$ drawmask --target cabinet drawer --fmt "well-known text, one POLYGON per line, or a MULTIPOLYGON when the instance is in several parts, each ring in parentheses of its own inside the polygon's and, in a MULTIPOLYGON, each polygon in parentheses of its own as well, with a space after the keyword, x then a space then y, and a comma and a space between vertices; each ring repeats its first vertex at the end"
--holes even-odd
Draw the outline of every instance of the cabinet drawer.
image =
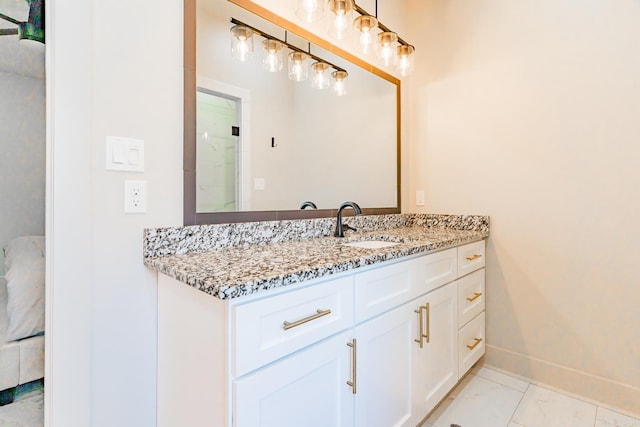
POLYGON ((353 322, 353 277, 346 277, 270 297, 234 307, 232 314, 233 332, 232 344, 234 357, 233 372, 235 376, 239 376, 351 326, 353 322))
POLYGON ((484 240, 476 242, 462 246, 458 248, 458 277, 461 277, 485 266, 485 243, 484 240))
POLYGON ((485 352, 485 313, 482 312, 461 329, 459 330, 458 337, 459 376, 462 377, 485 352))
POLYGON ((418 285, 421 294, 428 292, 454 280, 457 276, 457 248, 450 249, 435 253, 416 259, 416 273, 415 275, 418 285))
POLYGON ((414 298, 420 294, 412 279, 414 260, 409 260, 377 268, 355 275, 355 322, 358 323, 397 306, 414 298))
POLYGON ((485 309, 485 269, 480 269, 458 280, 458 325, 461 327, 467 323, 485 309))

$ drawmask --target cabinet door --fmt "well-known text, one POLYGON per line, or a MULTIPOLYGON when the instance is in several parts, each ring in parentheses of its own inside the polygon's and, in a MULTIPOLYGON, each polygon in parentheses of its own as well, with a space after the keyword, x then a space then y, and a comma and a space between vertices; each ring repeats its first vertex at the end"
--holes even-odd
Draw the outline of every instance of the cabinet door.
POLYGON ((329 426, 348 427, 353 426, 353 398, 352 389, 347 383, 351 378, 351 348, 346 344, 351 342, 351 334, 346 332, 295 353, 291 356, 234 381, 233 386, 233 426, 238 427, 325 427, 329 426))
POLYGON ((355 327, 354 331, 357 347, 356 381, 357 391, 355 398, 355 426, 370 427, 383 427, 404 426, 411 417, 412 407, 411 391, 412 387, 412 361, 416 322, 412 308, 414 304, 406 304, 355 327))
POLYGON ((457 301, 457 292, 456 283, 452 283, 431 292, 424 297, 418 299, 416 305, 421 307, 421 315, 415 315, 415 322, 423 321, 422 328, 425 336, 422 342, 422 349, 419 343, 413 343, 415 380, 413 391, 414 418, 410 421, 412 425, 416 425, 449 391, 458 382, 457 301))

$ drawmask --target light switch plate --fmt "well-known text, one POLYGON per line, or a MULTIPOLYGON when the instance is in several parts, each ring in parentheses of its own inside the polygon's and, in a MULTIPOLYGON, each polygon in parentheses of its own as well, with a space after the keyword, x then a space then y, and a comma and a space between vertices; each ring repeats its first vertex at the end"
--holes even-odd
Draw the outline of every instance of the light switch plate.
POLYGON ((130 138, 106 136, 106 170, 121 171, 144 172, 144 140, 130 138))
POLYGON ((265 190, 265 186, 266 186, 264 178, 255 178, 254 183, 254 190, 258 191, 262 191, 265 190))
POLYGON ((417 190, 416 193, 416 206, 424 206, 425 204, 425 192, 422 190, 417 190))

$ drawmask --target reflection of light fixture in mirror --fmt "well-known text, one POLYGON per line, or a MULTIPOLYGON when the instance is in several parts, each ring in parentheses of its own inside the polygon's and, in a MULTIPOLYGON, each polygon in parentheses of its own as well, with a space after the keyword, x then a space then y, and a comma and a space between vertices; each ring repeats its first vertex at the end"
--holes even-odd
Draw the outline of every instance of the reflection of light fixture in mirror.
POLYGON ((351 15, 354 8, 354 4, 353 0, 328 0, 328 8, 334 14, 331 17, 329 27, 329 35, 338 39, 342 39, 346 37, 351 28, 352 18, 351 20, 351 15))
POLYGON ((392 32, 385 32, 378 33, 377 38, 376 49, 378 58, 380 59, 383 65, 388 67, 393 65, 397 54, 395 45, 398 41, 398 37, 396 33, 392 32))
POLYGON ((234 25, 230 30, 231 36, 231 50, 232 56, 242 62, 246 62, 252 58, 254 49, 253 44, 253 31, 251 28, 241 25, 234 25))
POLYGON ((311 66, 313 72, 312 87, 316 89, 324 89, 330 86, 330 81, 328 71, 331 67, 329 64, 322 62, 314 62, 311 66))
POLYGON ((302 19, 306 22, 314 22, 322 18, 324 12, 324 8, 325 0, 297 0, 296 15, 302 19))
POLYGON ((347 94, 346 85, 346 78, 348 77, 348 73, 343 70, 333 71, 332 76, 334 78, 333 89, 334 93, 338 96, 343 96, 347 94))
POLYGON ((412 73, 414 65, 413 54, 415 50, 414 46, 408 45, 401 45, 397 47, 397 63, 396 68, 399 74, 404 77, 412 73))
POLYGON ((288 54, 288 75, 291 80, 298 81, 303 81, 307 79, 308 75, 308 70, 306 60, 308 56, 304 53, 295 51, 288 54))
POLYGON ((271 39, 266 39, 262 41, 263 53, 264 53, 263 60, 263 66, 267 71, 272 72, 277 72, 281 70, 283 66, 283 50, 284 44, 279 41, 271 39))
POLYGON ((358 38, 358 42, 363 53, 368 55, 371 51, 371 49, 373 44, 374 32, 378 25, 378 20, 373 16, 367 15, 363 15, 356 18, 353 24, 354 28, 358 30, 356 34, 358 38))

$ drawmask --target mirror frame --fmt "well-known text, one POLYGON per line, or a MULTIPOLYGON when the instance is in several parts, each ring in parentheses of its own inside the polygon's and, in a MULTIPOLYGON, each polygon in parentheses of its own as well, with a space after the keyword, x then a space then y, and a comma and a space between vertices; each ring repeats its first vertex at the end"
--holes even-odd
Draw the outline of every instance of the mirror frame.
MULTIPOLYGON (((196 54, 196 0, 184 0, 184 6, 184 107, 183 118, 184 122, 183 145, 183 225, 193 225, 296 219, 323 218, 337 216, 338 205, 335 209, 301 210, 247 211, 200 213, 196 212, 196 91, 197 87, 196 54)), ((303 38, 308 41, 396 85, 396 95, 397 149, 396 153, 397 206, 384 208, 362 208, 364 215, 401 213, 401 80, 393 76, 297 25, 248 0, 227 0, 232 3, 303 38)))

